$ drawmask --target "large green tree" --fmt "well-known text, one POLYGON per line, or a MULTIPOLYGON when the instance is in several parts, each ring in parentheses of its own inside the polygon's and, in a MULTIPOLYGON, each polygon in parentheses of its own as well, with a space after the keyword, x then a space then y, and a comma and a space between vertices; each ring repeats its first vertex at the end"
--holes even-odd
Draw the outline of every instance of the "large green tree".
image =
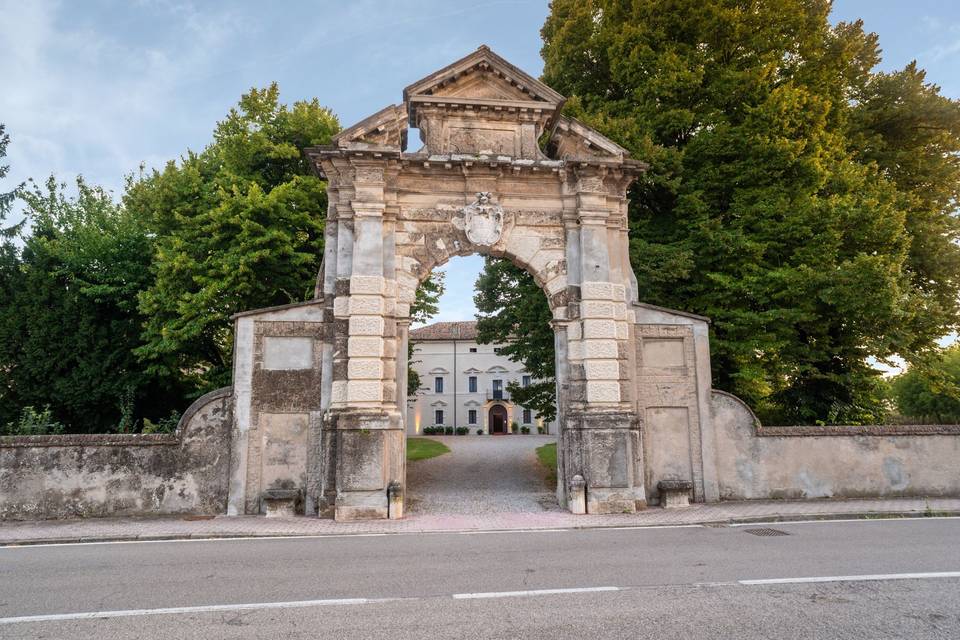
POLYGON ((932 348, 930 337, 940 335, 955 322, 960 311, 960 298, 957 293, 960 282, 960 253, 956 246, 960 231, 957 207, 960 202, 960 104, 939 94, 939 87, 926 82, 926 74, 913 62, 901 71, 873 74, 858 95, 856 107, 851 112, 851 131, 855 152, 861 161, 875 164, 886 178, 897 186, 897 206, 905 215, 905 224, 910 240, 908 255, 904 268, 910 280, 911 309, 910 332, 904 336, 906 355, 930 355, 939 362, 939 351, 932 348))
MULTIPOLYGON (((0 191, 0 243, 18 232, 20 225, 5 228, 3 225, 22 186, 22 184, 6 192, 0 191)), ((8 147, 10 140, 9 134, 6 133, 4 124, 0 123, 0 181, 9 174, 9 165, 1 163, 6 156, 8 147)))
MULTIPOLYGON (((19 263, 19 251, 13 240, 19 231, 18 226, 7 227, 6 222, 20 186, 5 192, 0 191, 0 314, 4 314, 5 308, 10 305, 2 302, 11 300, 20 288, 21 282, 19 263)), ((12 402, 12 384, 6 375, 0 375, 0 429, 13 418, 18 409, 12 402)), ((5 129, 5 125, 0 124, 0 180, 9 174, 9 165, 1 164, 7 153, 10 138, 5 129)), ((0 350, 7 350, 14 334, 9 333, 4 323, 0 320, 0 350)), ((4 361, 0 359, 0 374, 7 370, 9 366, 4 366, 4 361)))
POLYGON ((556 418, 556 401, 554 335, 551 325, 552 315, 545 295, 528 272, 503 259, 486 258, 483 269, 476 283, 477 292, 474 299, 478 312, 477 320, 478 342, 485 344, 502 344, 501 353, 511 360, 522 364, 533 380, 527 388, 512 382, 507 386, 513 401, 521 406, 534 409, 546 423, 556 418))
MULTIPOLYGON (((437 271, 430 274, 420 285, 417 289, 414 303, 411 307, 410 318, 412 322, 420 324, 428 323, 439 311, 439 301, 445 290, 445 271, 437 271)), ((421 380, 418 372, 412 366, 417 362, 414 358, 416 349, 414 340, 409 340, 407 350, 408 361, 407 378, 407 397, 414 397, 421 390, 421 380)))
POLYGON ((151 282, 150 263, 152 244, 149 228, 138 217, 114 203, 108 192, 77 179, 75 196, 52 177, 42 185, 35 184, 21 193, 29 228, 23 226, 19 244, 6 243, 0 269, 0 425, 12 422, 29 406, 38 410, 49 405, 51 417, 75 432, 131 431, 142 417, 157 419, 183 408, 184 390, 173 380, 149 374, 132 352, 139 345, 142 320, 137 308, 137 294, 151 282))
POLYGON ((900 413, 921 421, 932 421, 938 423, 960 423, 960 345, 955 345, 938 354, 938 358, 930 358, 920 366, 913 367, 893 379, 891 385, 895 402, 900 413))
POLYGON ((829 0, 554 0, 543 30, 544 81, 569 96, 567 111, 616 140, 652 166, 631 192, 631 255, 643 300, 712 316, 714 385, 737 393, 759 408, 765 420, 791 422, 865 422, 880 419, 884 411, 878 375, 868 362, 898 354, 911 359, 932 350, 937 338, 957 326, 958 258, 956 219, 958 104, 942 97, 913 66, 895 75, 872 72, 879 59, 876 37, 857 23, 829 24, 829 0))
POLYGON ((313 175, 301 149, 308 146, 328 143, 340 126, 335 116, 315 100, 295 102, 290 108, 280 103, 277 84, 249 91, 216 127, 212 143, 199 153, 191 152, 162 169, 130 180, 123 202, 132 214, 150 222, 156 232, 152 285, 139 296, 140 310, 145 315, 144 344, 136 351, 157 374, 189 376, 201 391, 229 383, 232 355, 232 327, 230 316, 240 311, 310 299, 322 256, 326 198, 325 184, 313 175))

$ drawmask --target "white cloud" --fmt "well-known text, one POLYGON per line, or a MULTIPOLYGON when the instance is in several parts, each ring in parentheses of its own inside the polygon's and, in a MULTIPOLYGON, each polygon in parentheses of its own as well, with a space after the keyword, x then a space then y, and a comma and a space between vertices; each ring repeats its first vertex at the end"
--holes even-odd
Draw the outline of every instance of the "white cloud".
MULTIPOLYGON (((12 178, 42 177, 52 172, 67 180, 82 170, 91 180, 118 191, 124 171, 133 171, 145 156, 143 149, 168 150, 162 157, 171 157, 182 151, 182 140, 169 150, 163 142, 171 138, 169 130, 190 121, 188 102, 179 87, 184 81, 194 81, 215 70, 219 50, 236 34, 238 24, 223 14, 203 15, 186 3, 152 4, 182 28, 165 31, 149 43, 122 30, 111 29, 110 16, 87 16, 80 5, 66 5, 46 0, 26 2, 4 2, 0 7, 0 77, 4 77, 4 90, 0 95, 0 117, 12 139, 8 152, 12 178)), ((201 129, 209 132, 210 122, 203 122, 201 129)), ((150 161, 159 157, 151 152, 150 161)))

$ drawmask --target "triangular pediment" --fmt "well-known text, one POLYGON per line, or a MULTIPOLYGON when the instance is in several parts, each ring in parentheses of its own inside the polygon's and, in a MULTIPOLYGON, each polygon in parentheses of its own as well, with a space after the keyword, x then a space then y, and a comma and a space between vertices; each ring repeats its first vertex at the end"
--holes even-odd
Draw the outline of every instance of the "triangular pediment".
POLYGON ((504 81, 487 70, 479 70, 460 76, 455 80, 447 83, 433 91, 430 95, 436 97, 479 99, 484 100, 503 100, 520 101, 529 100, 530 96, 521 89, 504 81))
POLYGON ((550 104, 558 107, 566 100, 563 96, 493 52, 485 45, 481 45, 476 51, 432 74, 408 86, 404 91, 404 101, 420 96, 517 101, 535 101, 550 104))
POLYGON ((622 160, 630 154, 622 147, 576 119, 564 116, 559 116, 548 146, 548 154, 551 158, 562 160, 595 159, 618 159, 622 160))
POLYGON ((338 147, 343 148, 359 144, 363 145, 406 148, 407 122, 407 112, 403 105, 391 105, 366 118, 360 122, 336 134, 332 139, 332 143, 338 147))

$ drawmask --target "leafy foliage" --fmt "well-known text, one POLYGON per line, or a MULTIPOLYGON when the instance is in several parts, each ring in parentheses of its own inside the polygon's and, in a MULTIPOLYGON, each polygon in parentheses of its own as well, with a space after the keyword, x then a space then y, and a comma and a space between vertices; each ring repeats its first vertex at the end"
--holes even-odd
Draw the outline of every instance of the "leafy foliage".
POLYGON ((882 174, 897 186, 898 208, 905 213, 905 225, 910 241, 905 270, 910 280, 911 311, 910 324, 918 329, 904 337, 906 353, 938 355, 928 337, 942 334, 958 316, 960 276, 960 253, 955 245, 960 233, 957 205, 960 200, 960 104, 940 95, 937 87, 926 82, 925 72, 911 62, 903 71, 873 74, 859 97, 859 106, 851 113, 851 128, 857 154, 862 161, 876 164, 882 174))
POLYGON ((252 89, 215 129, 213 143, 199 153, 188 152, 178 163, 172 161, 162 170, 129 181, 123 204, 134 215, 151 223, 157 233, 152 269, 154 280, 139 296, 140 309, 146 318, 143 334, 144 343, 136 352, 157 375, 186 375, 201 393, 229 382, 232 358, 232 315, 240 311, 300 301, 311 297, 323 250, 324 213, 326 208, 325 185, 312 174, 300 150, 306 146, 327 143, 340 126, 335 116, 315 100, 296 103, 290 108, 280 104, 278 86, 274 83, 266 89, 252 89))
POLYGON ((22 408, 18 420, 9 422, 4 426, 0 427, 0 435, 50 435, 63 433, 64 425, 53 419, 51 407, 47 405, 39 412, 32 406, 26 406, 22 408))
MULTIPOLYGON (((412 322, 421 323, 427 323, 439 310, 439 300, 445 290, 445 272, 437 271, 431 273, 420 285, 417 290, 414 303, 411 307, 410 316, 412 322)), ((415 349, 415 342, 410 340, 407 346, 408 365, 407 374, 407 398, 413 398, 421 389, 421 380, 418 372, 412 366, 417 362, 414 358, 415 349)))
MULTIPOLYGON (((340 126, 331 112, 313 101, 280 106, 276 84, 262 90, 253 89, 216 127, 213 143, 199 153, 190 152, 161 171, 129 178, 121 207, 106 192, 78 180, 76 197, 53 179, 20 194, 25 202, 29 233, 22 224, 5 232, 0 247, 0 424, 31 430, 36 420, 23 418, 28 407, 48 406, 51 419, 73 431, 166 431, 175 428, 177 414, 192 396, 229 381, 232 343, 230 316, 238 311, 301 300, 311 296, 323 246, 323 223, 326 201, 324 184, 311 174, 302 147, 327 142, 340 126)), ((8 213, 12 196, 0 196, 0 217, 8 213)), ((0 156, 9 141, 0 128, 0 156)))
POLYGON ((410 314, 411 321, 415 323, 426 323, 439 312, 439 299, 446 290, 445 271, 434 271, 420 285, 417 290, 414 303, 411 307, 410 314))
POLYGON ((903 415, 923 419, 932 419, 939 423, 960 423, 960 346, 954 346, 943 351, 937 359, 925 362, 923 366, 914 367, 893 379, 891 386, 898 409, 903 415))
POLYGON ((184 402, 184 393, 176 381, 147 373, 132 352, 140 343, 141 317, 137 308, 137 294, 151 283, 150 264, 152 244, 149 232, 141 219, 115 204, 107 192, 77 179, 75 195, 69 195, 65 186, 51 177, 42 185, 35 184, 21 193, 31 234, 21 234, 22 248, 9 241, 0 261, 0 381, 0 424, 14 419, 26 407, 45 406, 57 422, 68 425, 72 431, 133 431, 139 417, 163 415, 184 402))
POLYGON ((143 421, 142 433, 146 434, 155 433, 174 433, 179 424, 182 414, 176 411, 172 411, 167 417, 161 418, 155 422, 145 418, 143 421))
MULTIPOLYGON (((0 223, 4 222, 10 211, 15 200, 23 185, 19 185, 9 192, 0 192, 0 223)), ((5 131, 5 125, 0 122, 0 161, 6 157, 7 149, 10 141, 10 137, 5 131)), ((22 222, 6 229, 0 226, 0 241, 4 242, 19 233, 23 223, 22 222)), ((6 178, 9 172, 9 165, 0 164, 0 179, 6 178)))
POLYGON ((630 193, 631 255, 643 300, 713 317, 714 386, 736 393, 757 407, 765 422, 870 422, 882 419, 885 409, 881 383, 867 359, 884 360, 896 354, 915 360, 932 351, 937 339, 957 326, 960 252, 956 217, 960 104, 942 97, 913 65, 894 75, 872 72, 879 59, 876 35, 864 33, 861 22, 830 25, 828 0, 787 0, 751 3, 691 0, 554 0, 543 30, 544 81, 569 96, 567 112, 614 139, 651 167, 630 193))
POLYGON ((474 301, 479 313, 477 318, 478 342, 485 344, 502 344, 501 353, 511 360, 522 364, 534 381, 526 388, 511 381, 507 388, 514 402, 524 407, 534 409, 546 423, 556 418, 556 400, 554 334, 550 324, 552 317, 545 295, 529 273, 505 260, 486 257, 483 270, 477 280, 474 301))

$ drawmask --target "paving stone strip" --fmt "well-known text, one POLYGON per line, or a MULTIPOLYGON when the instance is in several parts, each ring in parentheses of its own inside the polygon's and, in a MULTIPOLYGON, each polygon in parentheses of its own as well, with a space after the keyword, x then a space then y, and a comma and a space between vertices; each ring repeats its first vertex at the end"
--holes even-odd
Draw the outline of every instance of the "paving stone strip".
POLYGON ((594 515, 575 515, 561 511, 515 512, 440 515, 414 514, 402 520, 341 523, 326 519, 300 517, 290 518, 269 518, 254 516, 227 517, 221 516, 203 520, 188 518, 114 518, 0 523, 0 545, 118 541, 255 537, 328 536, 384 534, 460 532, 502 530, 535 530, 692 525, 816 519, 857 518, 909 516, 960 516, 960 499, 899 498, 882 500, 728 502, 713 504, 697 504, 684 509, 667 510, 656 507, 634 514, 594 515))

